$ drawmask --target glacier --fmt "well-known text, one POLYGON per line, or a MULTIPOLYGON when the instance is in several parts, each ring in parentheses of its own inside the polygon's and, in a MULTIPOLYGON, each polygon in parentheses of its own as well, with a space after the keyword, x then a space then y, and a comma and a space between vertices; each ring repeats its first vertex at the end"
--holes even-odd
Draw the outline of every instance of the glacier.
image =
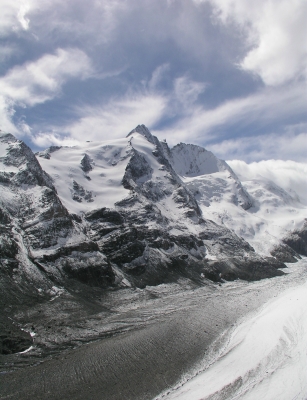
MULTIPOLYGON (((307 396, 307 383, 306 379, 307 361, 307 347, 306 343, 307 327, 307 312, 306 308, 307 294, 307 280, 294 288, 289 289, 275 296, 257 311, 245 317, 240 321, 225 334, 223 345, 211 360, 207 361, 205 371, 194 371, 194 376, 172 391, 169 389, 166 394, 160 396, 155 399, 198 400, 241 399, 248 400, 257 399, 272 400, 277 398, 283 400, 293 399, 304 400, 307 396)), ((302 260, 301 265, 307 267, 306 260, 302 260)))

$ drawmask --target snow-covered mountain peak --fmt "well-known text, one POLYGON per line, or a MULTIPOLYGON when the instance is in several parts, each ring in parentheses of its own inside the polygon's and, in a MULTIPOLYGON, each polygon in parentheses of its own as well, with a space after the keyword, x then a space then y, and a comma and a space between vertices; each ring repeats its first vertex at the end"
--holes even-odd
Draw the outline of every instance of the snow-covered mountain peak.
POLYGON ((197 195, 201 189, 202 195, 202 203, 207 206, 214 202, 220 202, 222 198, 227 198, 229 202, 240 206, 244 209, 249 209, 252 205, 252 200, 248 193, 243 187, 239 179, 226 162, 217 158, 213 153, 197 145, 180 143, 172 148, 169 152, 166 146, 164 146, 164 151, 175 171, 182 177, 183 181, 187 184, 191 191, 197 195))
POLYGON ((182 176, 191 177, 215 173, 226 169, 225 163, 220 160, 211 152, 199 146, 191 144, 180 143, 171 149, 172 164, 177 173, 182 176))
POLYGON ((138 133, 145 137, 148 141, 154 144, 156 144, 157 139, 153 136, 146 126, 142 124, 143 125, 139 125, 129 133, 126 137, 130 137, 131 136, 135 133, 138 133))
POLYGON ((5 143, 16 142, 17 140, 12 134, 4 132, 1 131, 0 134, 0 141, 1 143, 5 143))

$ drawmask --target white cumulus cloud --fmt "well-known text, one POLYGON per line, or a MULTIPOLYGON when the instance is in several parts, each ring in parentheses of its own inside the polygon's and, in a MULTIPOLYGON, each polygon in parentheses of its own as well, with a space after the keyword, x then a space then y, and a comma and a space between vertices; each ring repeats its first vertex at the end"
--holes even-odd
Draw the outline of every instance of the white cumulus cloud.
POLYGON ((249 49, 240 64, 242 68, 260 76, 265 84, 270 85, 278 85, 302 76, 307 77, 307 26, 306 22, 307 18, 307 0, 247 0, 209 0, 216 8, 216 14, 220 21, 225 24, 233 23, 237 24, 246 38, 249 49))

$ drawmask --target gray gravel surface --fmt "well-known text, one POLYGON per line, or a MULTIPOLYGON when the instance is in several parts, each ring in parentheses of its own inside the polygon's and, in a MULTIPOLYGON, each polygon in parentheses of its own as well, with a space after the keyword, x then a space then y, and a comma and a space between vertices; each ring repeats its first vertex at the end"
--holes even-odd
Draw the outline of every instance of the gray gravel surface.
MULTIPOLYGON (((151 399, 168 388, 172 387, 181 380, 183 375, 197 369, 197 365, 203 365, 214 347, 218 348, 223 334, 249 312, 256 310, 267 301, 289 287, 298 285, 307 279, 307 264, 305 259, 288 267, 287 275, 250 283, 239 281, 225 283, 221 286, 212 284, 199 288, 184 285, 163 285, 134 291, 126 290, 106 294, 101 301, 104 305, 104 309, 97 307, 96 311, 87 304, 84 309, 76 310, 74 318, 67 316, 67 326, 60 325, 60 311, 57 319, 54 314, 54 326, 59 323, 53 334, 44 335, 45 322, 37 325, 36 348, 23 355, 15 355, 14 363, 18 364, 17 358, 24 357, 25 367, 10 372, 4 371, 0 376, 1 399, 109 399, 124 400, 151 399), (70 335, 72 349, 64 339, 68 331, 70 335), (37 352, 43 349, 43 343, 45 347, 44 358, 40 359, 37 352), (92 312, 91 317, 85 318, 86 308, 92 312), (58 348, 55 342, 51 347, 52 337, 58 340, 58 348), (75 322, 77 313, 79 317, 79 324, 75 322), (31 366, 31 360, 40 363, 31 366), (96 329, 96 337, 92 332, 96 329)), ((65 303, 65 293, 46 306, 43 312, 33 311, 32 319, 38 322, 37 315, 46 313, 51 306, 59 309, 65 303)), ((2 366, 9 366, 9 358, 1 356, 2 366)))

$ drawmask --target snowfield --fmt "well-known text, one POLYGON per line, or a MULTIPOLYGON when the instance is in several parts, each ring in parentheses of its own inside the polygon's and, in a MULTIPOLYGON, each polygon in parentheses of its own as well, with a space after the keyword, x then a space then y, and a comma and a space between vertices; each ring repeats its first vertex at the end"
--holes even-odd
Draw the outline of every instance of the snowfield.
POLYGON ((41 157, 37 157, 42 167, 52 178, 56 185, 57 190, 63 204, 71 212, 77 214, 95 209, 100 206, 113 207, 116 202, 121 200, 127 196, 128 192, 122 185, 122 178, 124 174, 130 149, 128 139, 121 139, 103 142, 87 142, 82 144, 82 146, 66 147, 62 147, 50 153, 46 152, 49 158, 41 157), (88 158, 88 168, 81 169, 81 161, 86 154, 88 158))

